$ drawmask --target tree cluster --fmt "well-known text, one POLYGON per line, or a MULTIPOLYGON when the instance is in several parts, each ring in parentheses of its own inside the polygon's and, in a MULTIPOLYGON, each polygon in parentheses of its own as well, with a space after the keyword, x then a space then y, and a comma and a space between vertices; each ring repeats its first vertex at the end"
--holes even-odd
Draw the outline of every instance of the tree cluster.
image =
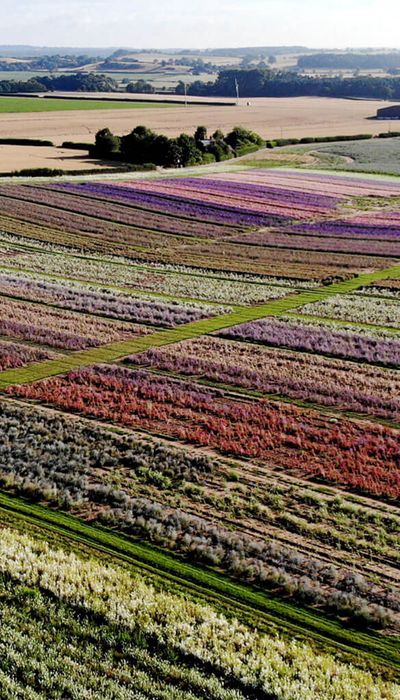
POLYGON ((265 145, 263 139, 257 134, 241 127, 236 127, 225 136, 221 130, 215 131, 211 137, 207 139, 207 129, 203 126, 198 127, 193 136, 182 133, 177 138, 172 138, 159 134, 144 126, 137 126, 128 134, 121 137, 115 135, 107 128, 100 130, 96 135, 95 145, 91 152, 92 156, 138 164, 151 163, 165 167, 183 167, 232 158, 257 149, 265 145))

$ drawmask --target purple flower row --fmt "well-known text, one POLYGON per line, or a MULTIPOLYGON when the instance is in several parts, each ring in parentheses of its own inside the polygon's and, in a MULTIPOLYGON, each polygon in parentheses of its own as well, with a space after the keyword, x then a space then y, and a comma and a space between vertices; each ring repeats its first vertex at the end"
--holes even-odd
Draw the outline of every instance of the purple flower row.
POLYGON ((392 337, 370 333, 365 330, 339 326, 333 327, 327 323, 307 323, 295 320, 266 319, 249 322, 223 331, 219 335, 229 338, 255 342, 271 346, 282 347, 314 353, 329 355, 340 358, 364 361, 370 363, 377 363, 391 367, 400 367, 400 337, 392 337))
POLYGON ((211 224, 206 227, 195 219, 185 220, 170 216, 166 216, 161 212, 145 211, 131 207, 120 206, 113 202, 86 197, 82 197, 48 188, 40 188, 29 186, 13 187, 11 192, 9 188, 0 186, 0 196, 7 196, 17 197, 23 201, 50 207, 68 222, 74 214, 85 216, 83 220, 78 217, 73 218, 83 230, 94 230, 117 224, 133 227, 147 231, 212 238, 229 235, 230 229, 225 230, 223 226, 215 226, 211 224), (104 218, 104 222, 98 220, 104 218))
POLYGON ((369 240, 346 238, 339 239, 326 236, 319 237, 315 235, 312 236, 282 233, 277 233, 269 231, 247 233, 249 234, 244 233, 232 239, 233 242, 250 243, 254 245, 303 250, 321 251, 341 253, 358 253, 368 255, 379 255, 400 257, 400 241, 394 241, 374 239, 369 240))
POLYGON ((146 192, 140 189, 136 190, 132 187, 126 188, 119 186, 84 183, 80 185, 71 185, 62 182, 63 189, 70 189, 76 192, 87 192, 96 196, 117 198, 122 201, 150 208, 156 211, 166 211, 174 214, 197 218, 205 222, 218 222, 235 225, 257 227, 288 222, 295 217, 284 216, 279 214, 255 212, 248 208, 208 202, 202 202, 193 197, 189 198, 176 194, 170 194, 146 192))
POLYGON ((295 203, 303 205, 307 204, 312 207, 328 209, 335 208, 339 201, 341 201, 339 197, 311 193, 288 189, 276 186, 261 185, 227 180, 221 180, 209 178, 180 178, 166 181, 166 186, 169 182, 173 183, 174 187, 183 189, 192 188, 194 192, 199 191, 220 194, 227 194, 231 196, 244 196, 250 199, 259 200, 268 202, 275 201, 286 203, 295 203))
POLYGON ((302 223, 291 227, 291 231, 296 232, 314 233, 318 235, 326 235, 354 237, 359 236, 377 238, 400 238, 400 224, 396 226, 365 225, 354 223, 350 220, 341 220, 333 221, 325 221, 310 223, 302 223))
POLYGON ((4 273, 0 273, 0 293, 33 301, 40 301, 83 312, 134 322, 171 327, 216 315, 223 312, 223 307, 167 301, 156 298, 152 299, 99 289, 79 284, 71 284, 4 273))

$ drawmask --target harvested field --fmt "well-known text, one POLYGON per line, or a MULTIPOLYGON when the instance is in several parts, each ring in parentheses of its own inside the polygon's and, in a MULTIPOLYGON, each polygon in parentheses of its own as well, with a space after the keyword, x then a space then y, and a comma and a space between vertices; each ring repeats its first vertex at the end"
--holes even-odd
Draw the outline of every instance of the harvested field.
POLYGON ((238 124, 256 131, 266 138, 316 136, 382 132, 382 122, 369 120, 384 103, 380 101, 359 101, 329 98, 300 97, 296 98, 252 98, 249 107, 244 99, 239 106, 192 106, 173 109, 160 109, 156 102, 154 108, 143 108, 138 112, 132 112, 128 109, 101 109, 93 111, 60 112, 0 115, 0 137, 26 137, 27 132, 31 138, 48 138, 59 144, 64 140, 87 141, 100 129, 107 126, 117 134, 127 133, 140 123, 169 136, 175 136, 182 132, 192 133, 199 124, 206 124, 211 132, 218 128, 226 131, 238 124))

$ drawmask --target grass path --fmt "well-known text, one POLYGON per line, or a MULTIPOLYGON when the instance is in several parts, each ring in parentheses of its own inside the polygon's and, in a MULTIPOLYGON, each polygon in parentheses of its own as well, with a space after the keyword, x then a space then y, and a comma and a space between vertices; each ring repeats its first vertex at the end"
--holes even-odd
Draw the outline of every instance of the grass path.
POLYGON ((384 270, 361 274, 348 280, 333 283, 327 286, 292 294, 282 299, 273 300, 261 305, 238 309, 215 317, 185 324, 171 330, 161 330, 149 335, 125 341, 118 341, 101 347, 73 353, 60 359, 47 361, 22 368, 8 370, 0 374, 0 389, 3 390, 12 385, 28 383, 71 371, 71 370, 97 363, 112 363, 128 355, 143 352, 151 348, 163 346, 225 329, 235 325, 271 316, 279 316, 307 304, 324 300, 335 295, 348 293, 378 280, 400 277, 400 265, 396 265, 384 270))
POLYGON ((281 600, 257 588, 240 583, 211 569, 197 566, 149 544, 133 538, 129 539, 112 531, 90 525, 76 517, 52 511, 48 508, 0 493, 0 513, 11 514, 15 517, 78 545, 88 547, 118 562, 123 562, 143 573, 157 577, 163 584, 167 583, 185 592, 207 601, 256 625, 259 629, 269 633, 278 626, 285 634, 311 640, 327 649, 352 655, 356 652, 359 657, 375 664, 383 665, 393 670, 397 677, 400 672, 400 643, 398 638, 385 637, 373 632, 364 632, 346 628, 338 621, 285 600, 281 600))

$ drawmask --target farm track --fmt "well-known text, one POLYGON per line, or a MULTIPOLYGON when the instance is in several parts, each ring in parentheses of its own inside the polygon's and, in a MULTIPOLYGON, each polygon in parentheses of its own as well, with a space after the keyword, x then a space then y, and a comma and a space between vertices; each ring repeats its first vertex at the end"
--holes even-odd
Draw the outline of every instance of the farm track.
POLYGON ((290 294, 285 298, 271 301, 261 305, 241 309, 209 319, 192 322, 171 330, 162 330, 147 336, 126 341, 110 343, 99 348, 72 353, 61 360, 49 361, 16 370, 5 371, 0 376, 0 389, 4 390, 9 386, 28 383, 97 363, 110 363, 132 354, 143 352, 151 348, 158 347, 193 338, 209 333, 222 330, 238 324, 271 316, 279 316, 307 304, 323 300, 335 295, 349 293, 374 281, 400 276, 400 264, 380 271, 362 273, 351 279, 299 293, 290 294))
POLYGON ((395 638, 385 637, 378 634, 346 629, 338 622, 314 612, 275 598, 254 588, 240 584, 211 569, 200 568, 161 550, 136 540, 126 538, 111 531, 90 525, 75 517, 53 512, 46 508, 0 493, 0 511, 67 540, 72 543, 85 546, 112 559, 149 574, 178 587, 181 591, 213 603, 232 614, 252 621, 258 629, 270 632, 272 627, 278 626, 285 634, 311 640, 326 649, 352 656, 356 653, 358 658, 383 667, 398 677, 400 670, 399 640, 395 638))

